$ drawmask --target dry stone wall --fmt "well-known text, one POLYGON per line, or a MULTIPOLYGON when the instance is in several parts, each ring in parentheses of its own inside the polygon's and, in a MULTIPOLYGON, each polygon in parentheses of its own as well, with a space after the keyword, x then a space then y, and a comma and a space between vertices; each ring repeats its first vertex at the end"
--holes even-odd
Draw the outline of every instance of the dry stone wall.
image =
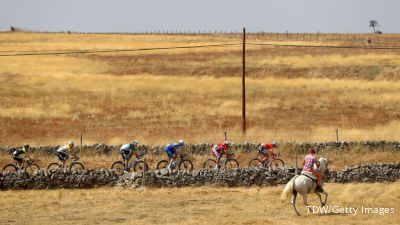
POLYGON ((90 188, 104 186, 112 186, 116 185, 120 177, 113 172, 105 169, 95 170, 71 171, 73 172, 59 170, 47 171, 41 170, 33 174, 28 174, 24 172, 21 172, 9 174, 4 172, 0 174, 0 189, 4 190, 7 189, 45 189, 68 188, 90 188))
MULTIPOLYGON (((269 186, 287 183, 295 174, 295 168, 288 168, 272 171, 262 168, 241 168, 233 170, 222 170, 218 171, 212 170, 196 170, 189 172, 174 172, 170 173, 165 170, 148 171, 145 175, 143 179, 142 174, 126 174, 119 176, 113 172, 105 169, 97 170, 89 170, 69 172, 65 171, 40 171, 34 174, 18 173, 13 174, 3 173, 0 174, 0 189, 4 190, 9 189, 45 189, 68 188, 89 188, 105 186, 135 187, 139 187, 143 181, 146 187, 195 187, 208 185, 213 186, 241 187, 254 186, 269 186)), ((379 163, 373 164, 360 165, 343 169, 342 171, 331 171, 324 177, 327 182, 347 183, 354 182, 392 182, 400 179, 400 163, 379 163)))

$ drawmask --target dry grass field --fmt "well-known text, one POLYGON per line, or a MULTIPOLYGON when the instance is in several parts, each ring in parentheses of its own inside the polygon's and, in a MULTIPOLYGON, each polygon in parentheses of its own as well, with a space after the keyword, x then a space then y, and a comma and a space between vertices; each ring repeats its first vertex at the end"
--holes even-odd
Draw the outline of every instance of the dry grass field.
MULTIPOLYGON (((238 46, 195 49, 94 54, 84 55, 67 55, 1 57, 0 64, 0 145, 18 145, 27 142, 33 145, 61 144, 70 139, 77 141, 78 135, 84 133, 84 143, 96 143, 101 142, 117 144, 137 139, 142 143, 151 144, 167 143, 182 138, 192 143, 221 141, 225 129, 232 142, 252 141, 259 142, 275 139, 287 141, 313 141, 336 140, 335 128, 339 127, 341 140, 360 140, 377 139, 396 140, 400 135, 400 90, 399 75, 400 56, 398 51, 386 50, 317 49, 278 47, 262 47, 248 46, 247 110, 248 130, 246 137, 241 134, 241 50, 238 46)), ((17 51, 22 52, 60 50, 99 49, 123 49, 229 43, 241 42, 240 37, 157 35, 102 35, 80 34, 42 34, 18 33, 0 33, 1 54, 17 51)), ((280 43, 310 43, 305 41, 280 41, 280 43)), ((263 41, 249 38, 251 42, 263 41)), ((315 41, 311 44, 325 44, 315 41)))
MULTIPOLYGON (((323 214, 308 214, 306 210, 302 205, 301 196, 298 202, 298 208, 303 215, 296 216, 289 202, 281 202, 279 196, 284 186, 259 188, 260 187, 242 188, 207 187, 195 188, 132 190, 128 189, 112 188, 62 190, 0 191, 0 199, 2 199, 2 209, 0 213, 0 224, 40 224, 44 225, 53 224, 228 224, 322 224, 326 225, 345 224, 399 224, 400 218, 400 182, 395 183, 355 184, 327 184, 325 188, 329 193, 328 206, 360 208, 356 215, 331 213, 323 214), (361 214, 361 207, 376 208, 394 208, 394 213, 382 215, 376 214, 361 214)), ((309 203, 313 205, 318 205, 317 197, 311 195, 309 203)))
MULTIPOLYGON (((400 52, 395 50, 305 48, 301 47, 261 47, 248 45, 247 50, 247 108, 248 130, 245 136, 241 132, 241 46, 151 51, 87 54, 0 57, 0 146, 29 143, 33 146, 63 144, 68 140, 78 141, 79 134, 83 134, 85 144, 96 143, 119 144, 137 139, 142 144, 163 144, 183 138, 188 143, 215 143, 223 140, 223 132, 227 131, 230 142, 299 141, 336 141, 335 129, 340 128, 340 140, 399 140, 400 133, 400 52)), ((265 224, 400 224, 400 182, 369 184, 327 184, 325 189, 329 192, 328 206, 350 207, 395 208, 395 213, 386 215, 368 214, 308 214, 298 201, 303 216, 296 216, 289 203, 278 200, 284 186, 240 188, 212 187, 169 189, 130 189, 112 188, 55 190, 1 191, 0 224, 265 224)), ((101 49, 128 49, 235 43, 242 42, 238 36, 124 35, 14 33, 0 33, 0 54, 101 49)), ((330 169, 339 170, 347 165, 376 162, 398 162, 400 152, 353 149, 344 154, 339 151, 319 152, 320 156, 328 157, 330 169)), ((116 153, 97 155, 83 152, 80 159, 89 169, 108 168, 121 157, 116 153)), ((267 40, 250 36, 248 42, 263 43, 328 45, 348 45, 352 40, 329 41, 329 34, 317 40, 267 40)), ((57 159, 53 157, 35 153, 34 157, 42 168, 57 159)), ((294 165, 294 153, 282 148, 280 152, 287 165, 294 165)), ((256 153, 237 154, 238 161, 245 167, 250 159, 256 157, 256 153)), ((200 168, 203 161, 212 155, 190 157, 196 168, 200 168)), ((158 161, 167 157, 147 155, 147 160, 153 170, 158 161)), ((0 154, 0 167, 12 162, 11 155, 0 154)), ((356 40, 362 40, 369 35, 358 34, 356 40)), ((317 198, 311 197, 310 204, 317 205, 317 198)), ((400 38, 399 34, 381 37, 400 38)))

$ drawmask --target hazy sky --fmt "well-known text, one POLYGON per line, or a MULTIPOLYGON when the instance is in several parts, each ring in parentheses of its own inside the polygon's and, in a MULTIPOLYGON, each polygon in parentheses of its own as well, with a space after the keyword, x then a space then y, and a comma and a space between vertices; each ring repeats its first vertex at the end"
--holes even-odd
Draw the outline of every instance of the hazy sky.
POLYGON ((274 1, 266 0, 146 0, 139 1, 128 0, 0 0, 0 30, 7 30, 12 26, 27 28, 34 30, 104 32, 125 32, 171 30, 209 31, 220 30, 224 31, 239 30, 244 26, 250 31, 295 32, 370 32, 369 20, 374 19, 378 21, 380 25, 379 29, 386 33, 400 33, 400 0, 278 0, 274 1))

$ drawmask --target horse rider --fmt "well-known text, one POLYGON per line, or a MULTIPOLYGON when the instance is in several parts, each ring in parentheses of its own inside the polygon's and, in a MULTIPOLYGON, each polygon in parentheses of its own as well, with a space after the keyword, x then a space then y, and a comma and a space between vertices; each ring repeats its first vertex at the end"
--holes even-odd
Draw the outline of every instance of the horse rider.
POLYGON ((322 174, 314 169, 314 165, 316 165, 318 168, 320 165, 320 163, 315 155, 316 154, 316 150, 314 148, 310 148, 309 150, 309 154, 308 154, 304 157, 303 164, 303 171, 306 171, 312 173, 317 179, 317 184, 316 191, 319 192, 323 192, 322 187, 321 189, 322 174))

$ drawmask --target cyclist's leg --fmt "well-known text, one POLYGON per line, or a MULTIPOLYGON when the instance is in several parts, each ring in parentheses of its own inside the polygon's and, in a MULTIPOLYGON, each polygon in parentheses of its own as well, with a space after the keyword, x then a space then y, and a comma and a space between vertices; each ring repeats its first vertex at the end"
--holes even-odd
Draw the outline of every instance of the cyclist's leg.
POLYGON ((123 151, 120 151, 121 158, 124 166, 124 168, 126 164, 125 155, 123 151))
POLYGON ((265 159, 265 155, 264 154, 260 154, 259 157, 259 163, 258 161, 260 167, 261 165, 262 167, 262 163, 265 159))
POLYGON ((173 159, 175 162, 179 154, 179 151, 176 151, 173 155, 173 159))
POLYGON ((19 168, 23 168, 20 166, 22 166, 23 160, 21 157, 17 156, 13 156, 13 159, 16 161, 19 168))
POLYGON ((126 167, 128 167, 131 156, 131 152, 127 151, 124 151, 122 157, 123 155, 124 165, 126 167))
POLYGON ((68 159, 69 161, 70 156, 67 154, 66 154, 64 162, 64 165, 67 161, 68 159))
POLYGON ((216 164, 215 169, 219 169, 219 165, 221 157, 221 155, 215 150, 217 149, 213 149, 212 152, 214 156, 216 159, 216 164))
POLYGON ((68 155, 64 153, 60 152, 58 154, 57 152, 57 157, 58 155, 60 162, 61 160, 61 167, 64 167, 66 160, 67 162, 68 156, 68 155))
POLYGON ((167 169, 170 170, 171 170, 171 166, 173 161, 174 161, 174 154, 172 152, 168 151, 166 151, 168 158, 169 163, 168 164, 167 169))
POLYGON ((127 163, 128 165, 133 155, 132 152, 130 152, 127 159, 127 163))
POLYGON ((65 154, 64 154, 60 152, 56 152, 56 155, 59 160, 60 161, 62 166, 63 166, 63 162, 65 154))

